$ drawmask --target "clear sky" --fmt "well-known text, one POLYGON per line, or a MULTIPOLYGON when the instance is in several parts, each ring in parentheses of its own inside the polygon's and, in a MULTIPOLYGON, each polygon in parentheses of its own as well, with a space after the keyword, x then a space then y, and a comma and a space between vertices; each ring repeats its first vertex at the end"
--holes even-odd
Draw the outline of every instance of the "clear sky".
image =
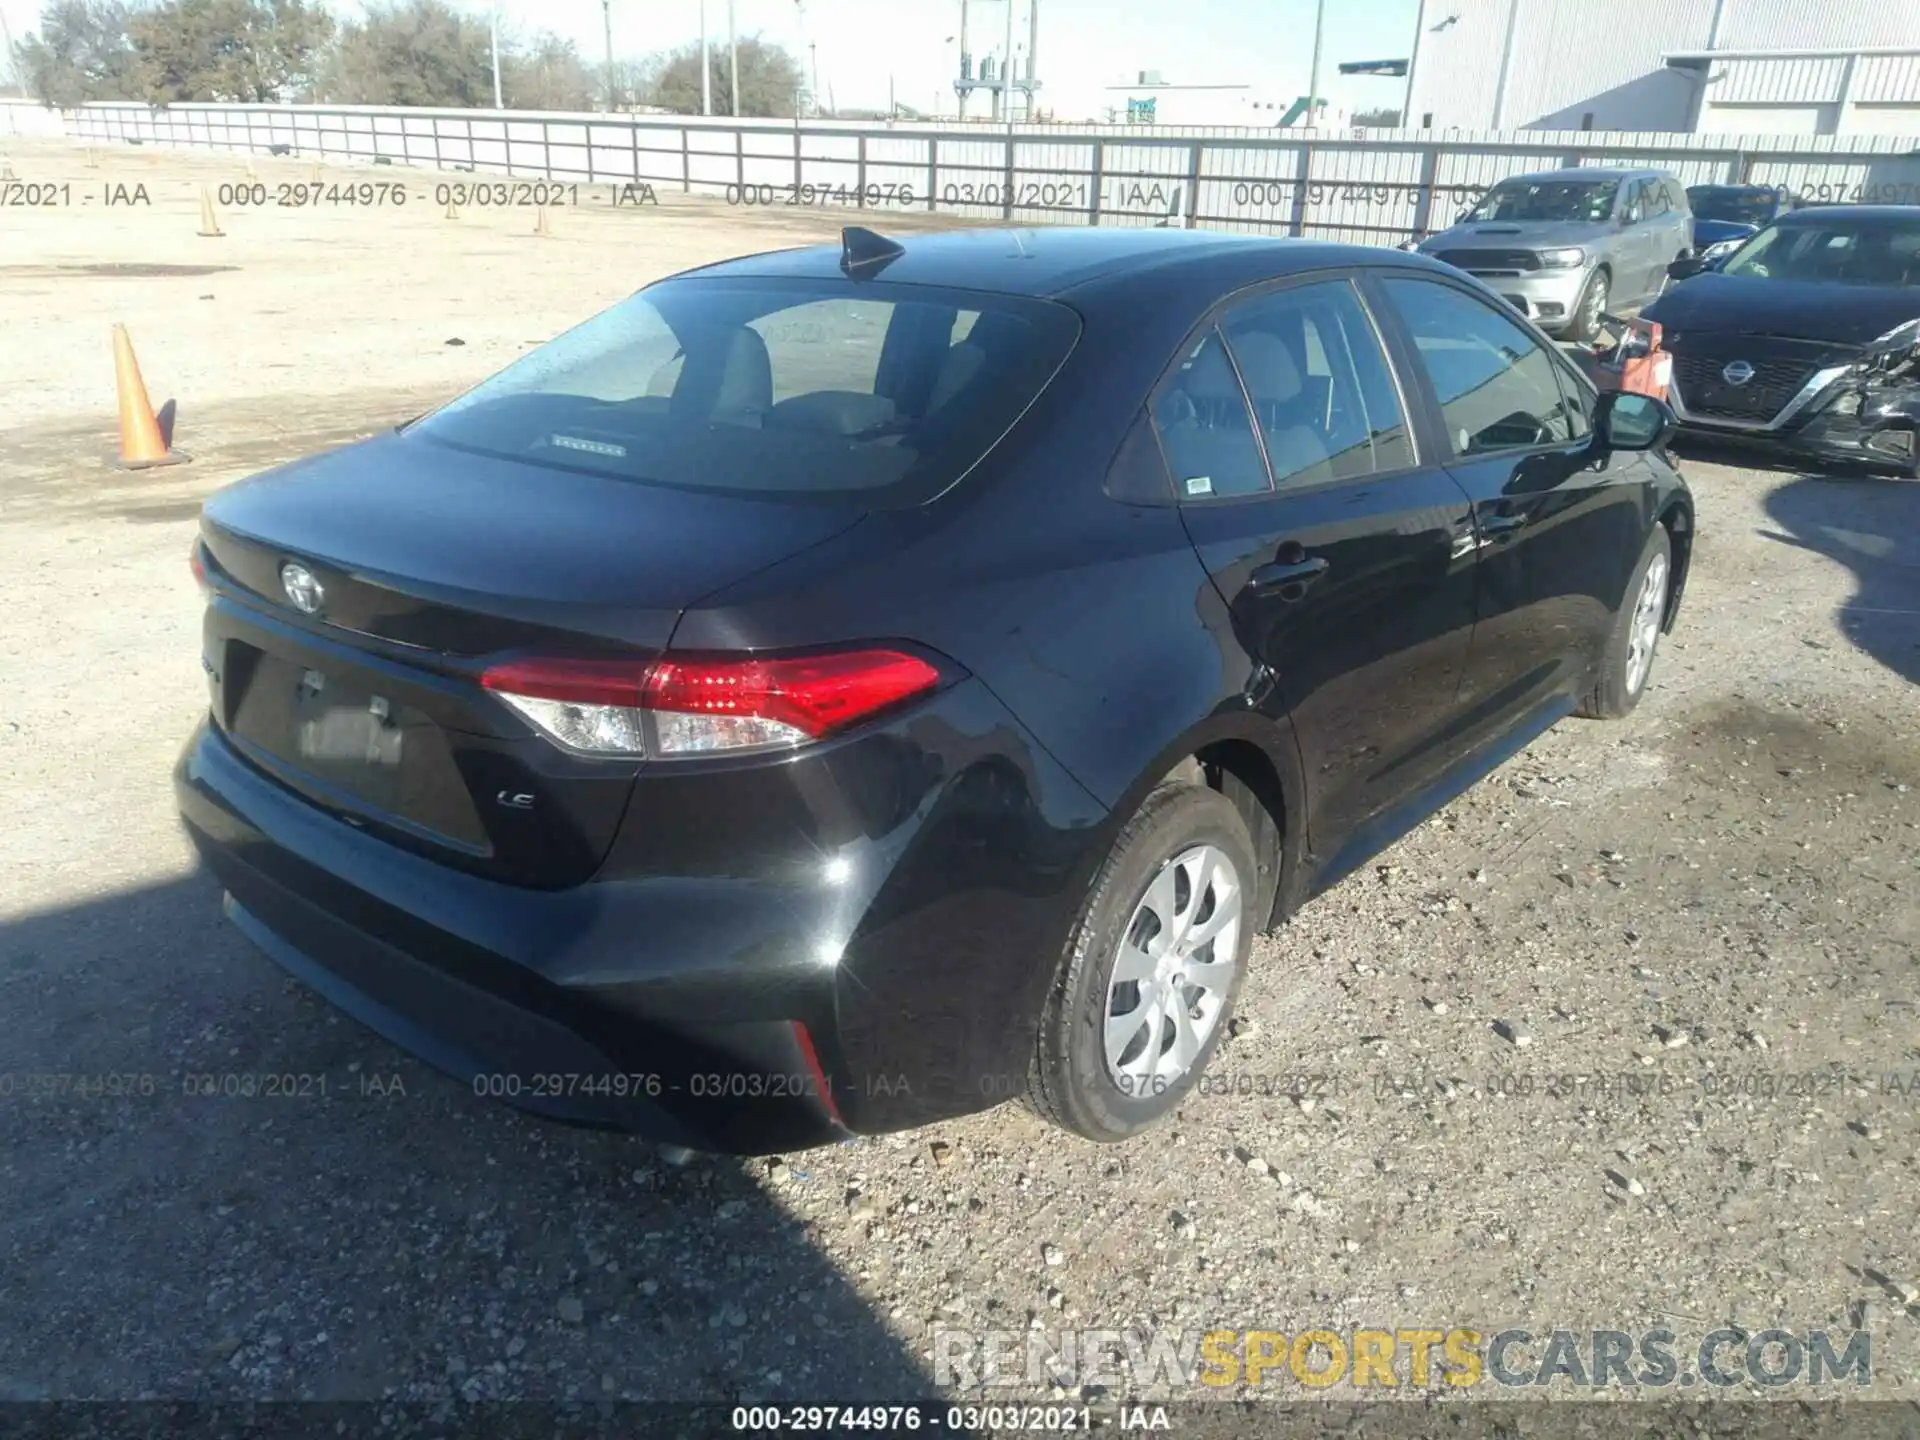
MULTIPOLYGON (((1087 118, 1115 100, 1103 88, 1132 81, 1140 70, 1160 70, 1168 83, 1246 84, 1289 100, 1307 89, 1316 0, 1040 0, 1040 101, 1066 118, 1087 118)), ((843 107, 885 107, 891 77, 900 104, 952 113, 951 81, 957 69, 958 0, 732 0, 738 31, 786 44, 805 60, 808 40, 815 44, 822 98, 843 107)), ((1400 105, 1405 81, 1337 75, 1340 61, 1405 57, 1410 50, 1418 0, 1326 0, 1321 91, 1350 110, 1400 105)), ((702 0, 611 0, 614 52, 624 58, 671 47, 698 35, 702 0)), ((500 0, 503 23, 520 32, 547 28, 573 40, 591 62, 604 53, 600 0, 500 0)), ((969 24, 975 60, 1003 49, 1007 0, 971 0, 969 24)), ((0 0, 17 37, 38 27, 38 0, 0 0)), ((711 39, 724 42, 729 0, 703 0, 711 39)), ((1024 64, 1029 0, 1013 0, 1017 54, 1024 64)), ((357 0, 327 0, 337 14, 358 15, 357 0)), ((984 114, 989 101, 976 94, 970 113, 984 114)), ((454 0, 484 14, 485 0, 454 0)))

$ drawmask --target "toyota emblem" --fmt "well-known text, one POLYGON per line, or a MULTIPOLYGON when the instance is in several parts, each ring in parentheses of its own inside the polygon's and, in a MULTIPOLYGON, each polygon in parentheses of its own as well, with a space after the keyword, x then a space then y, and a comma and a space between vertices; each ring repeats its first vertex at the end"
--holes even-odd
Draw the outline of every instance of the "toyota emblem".
POLYGON ((291 604, 302 613, 310 615, 317 613, 324 598, 324 590, 317 578, 303 565, 290 561, 282 565, 280 572, 283 588, 291 604))
POLYGON ((1736 360, 1725 366, 1722 372, 1723 380, 1734 386, 1742 386, 1748 383, 1756 373, 1753 365, 1743 360, 1736 360))

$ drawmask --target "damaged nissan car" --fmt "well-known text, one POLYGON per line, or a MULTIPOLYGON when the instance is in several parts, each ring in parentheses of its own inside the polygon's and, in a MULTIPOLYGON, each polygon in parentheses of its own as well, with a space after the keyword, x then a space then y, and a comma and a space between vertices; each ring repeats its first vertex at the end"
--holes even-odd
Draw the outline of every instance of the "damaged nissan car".
POLYGON ((1920 479, 1920 217, 1920 206, 1822 206, 1781 215, 1725 258, 1678 260, 1668 272, 1678 283, 1642 313, 1663 326, 1663 346, 1675 356, 1670 398, 1682 436, 1764 448, 1792 461, 1871 466, 1920 479))

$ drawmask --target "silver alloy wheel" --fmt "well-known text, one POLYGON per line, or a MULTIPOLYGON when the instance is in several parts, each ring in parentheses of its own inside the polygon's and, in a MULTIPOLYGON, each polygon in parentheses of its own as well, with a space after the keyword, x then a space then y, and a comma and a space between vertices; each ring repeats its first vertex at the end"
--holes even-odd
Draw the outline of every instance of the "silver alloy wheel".
POLYGON ((1223 1014, 1235 974, 1244 908, 1244 888, 1231 859, 1218 847, 1198 844, 1165 863, 1147 887, 1121 939, 1108 986, 1103 1042, 1108 1074, 1124 1095, 1147 1099, 1174 1086, 1191 1070, 1223 1014))
POLYGON ((1659 636, 1666 600, 1668 564, 1665 555, 1655 555, 1650 563, 1630 622, 1629 645, 1626 661, 1625 685, 1628 695, 1637 694, 1647 677, 1659 636))
POLYGON ((1606 310, 1606 305, 1610 292, 1610 285, 1606 275, 1596 271, 1589 284, 1583 318, 1583 328, 1589 336, 1597 334, 1606 310))

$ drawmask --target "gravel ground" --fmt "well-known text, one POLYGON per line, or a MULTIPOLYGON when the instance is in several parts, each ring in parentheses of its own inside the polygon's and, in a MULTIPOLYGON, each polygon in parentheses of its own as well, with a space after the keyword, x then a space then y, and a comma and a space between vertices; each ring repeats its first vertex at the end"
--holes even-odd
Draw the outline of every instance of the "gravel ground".
POLYGON ((396 420, 656 275, 708 258, 830 235, 838 217, 774 219, 676 199, 648 217, 561 211, 546 239, 516 214, 225 214, 225 240, 196 238, 197 188, 235 163, 114 151, 90 172, 71 151, 20 143, 10 155, 20 174, 149 184, 151 212, 16 212, 0 236, 0 545, 0 775, 25 804, 0 834, 0 1397, 892 1399, 931 1392, 936 1331, 1095 1328, 1674 1328, 1684 1345, 1720 1325, 1871 1330, 1875 1397, 1911 1399, 1920 1322, 1915 1190, 1920 1111, 1920 485, 1802 477, 1689 459, 1702 522, 1686 606, 1639 712, 1616 726, 1568 721, 1258 947, 1237 1033, 1176 1122, 1120 1148, 1066 1142, 1012 1106, 950 1126, 764 1162, 695 1157, 527 1119, 436 1077, 291 983, 226 925, 174 822, 166 773, 201 704, 197 597, 184 559, 199 496, 244 472, 396 420), (196 463, 135 478, 111 472, 110 321, 129 323, 155 398, 180 396, 176 438, 196 463), (194 1075, 294 1077, 287 1097, 186 1095, 194 1075), (212 275, 110 275, 62 266, 232 264, 212 275))

